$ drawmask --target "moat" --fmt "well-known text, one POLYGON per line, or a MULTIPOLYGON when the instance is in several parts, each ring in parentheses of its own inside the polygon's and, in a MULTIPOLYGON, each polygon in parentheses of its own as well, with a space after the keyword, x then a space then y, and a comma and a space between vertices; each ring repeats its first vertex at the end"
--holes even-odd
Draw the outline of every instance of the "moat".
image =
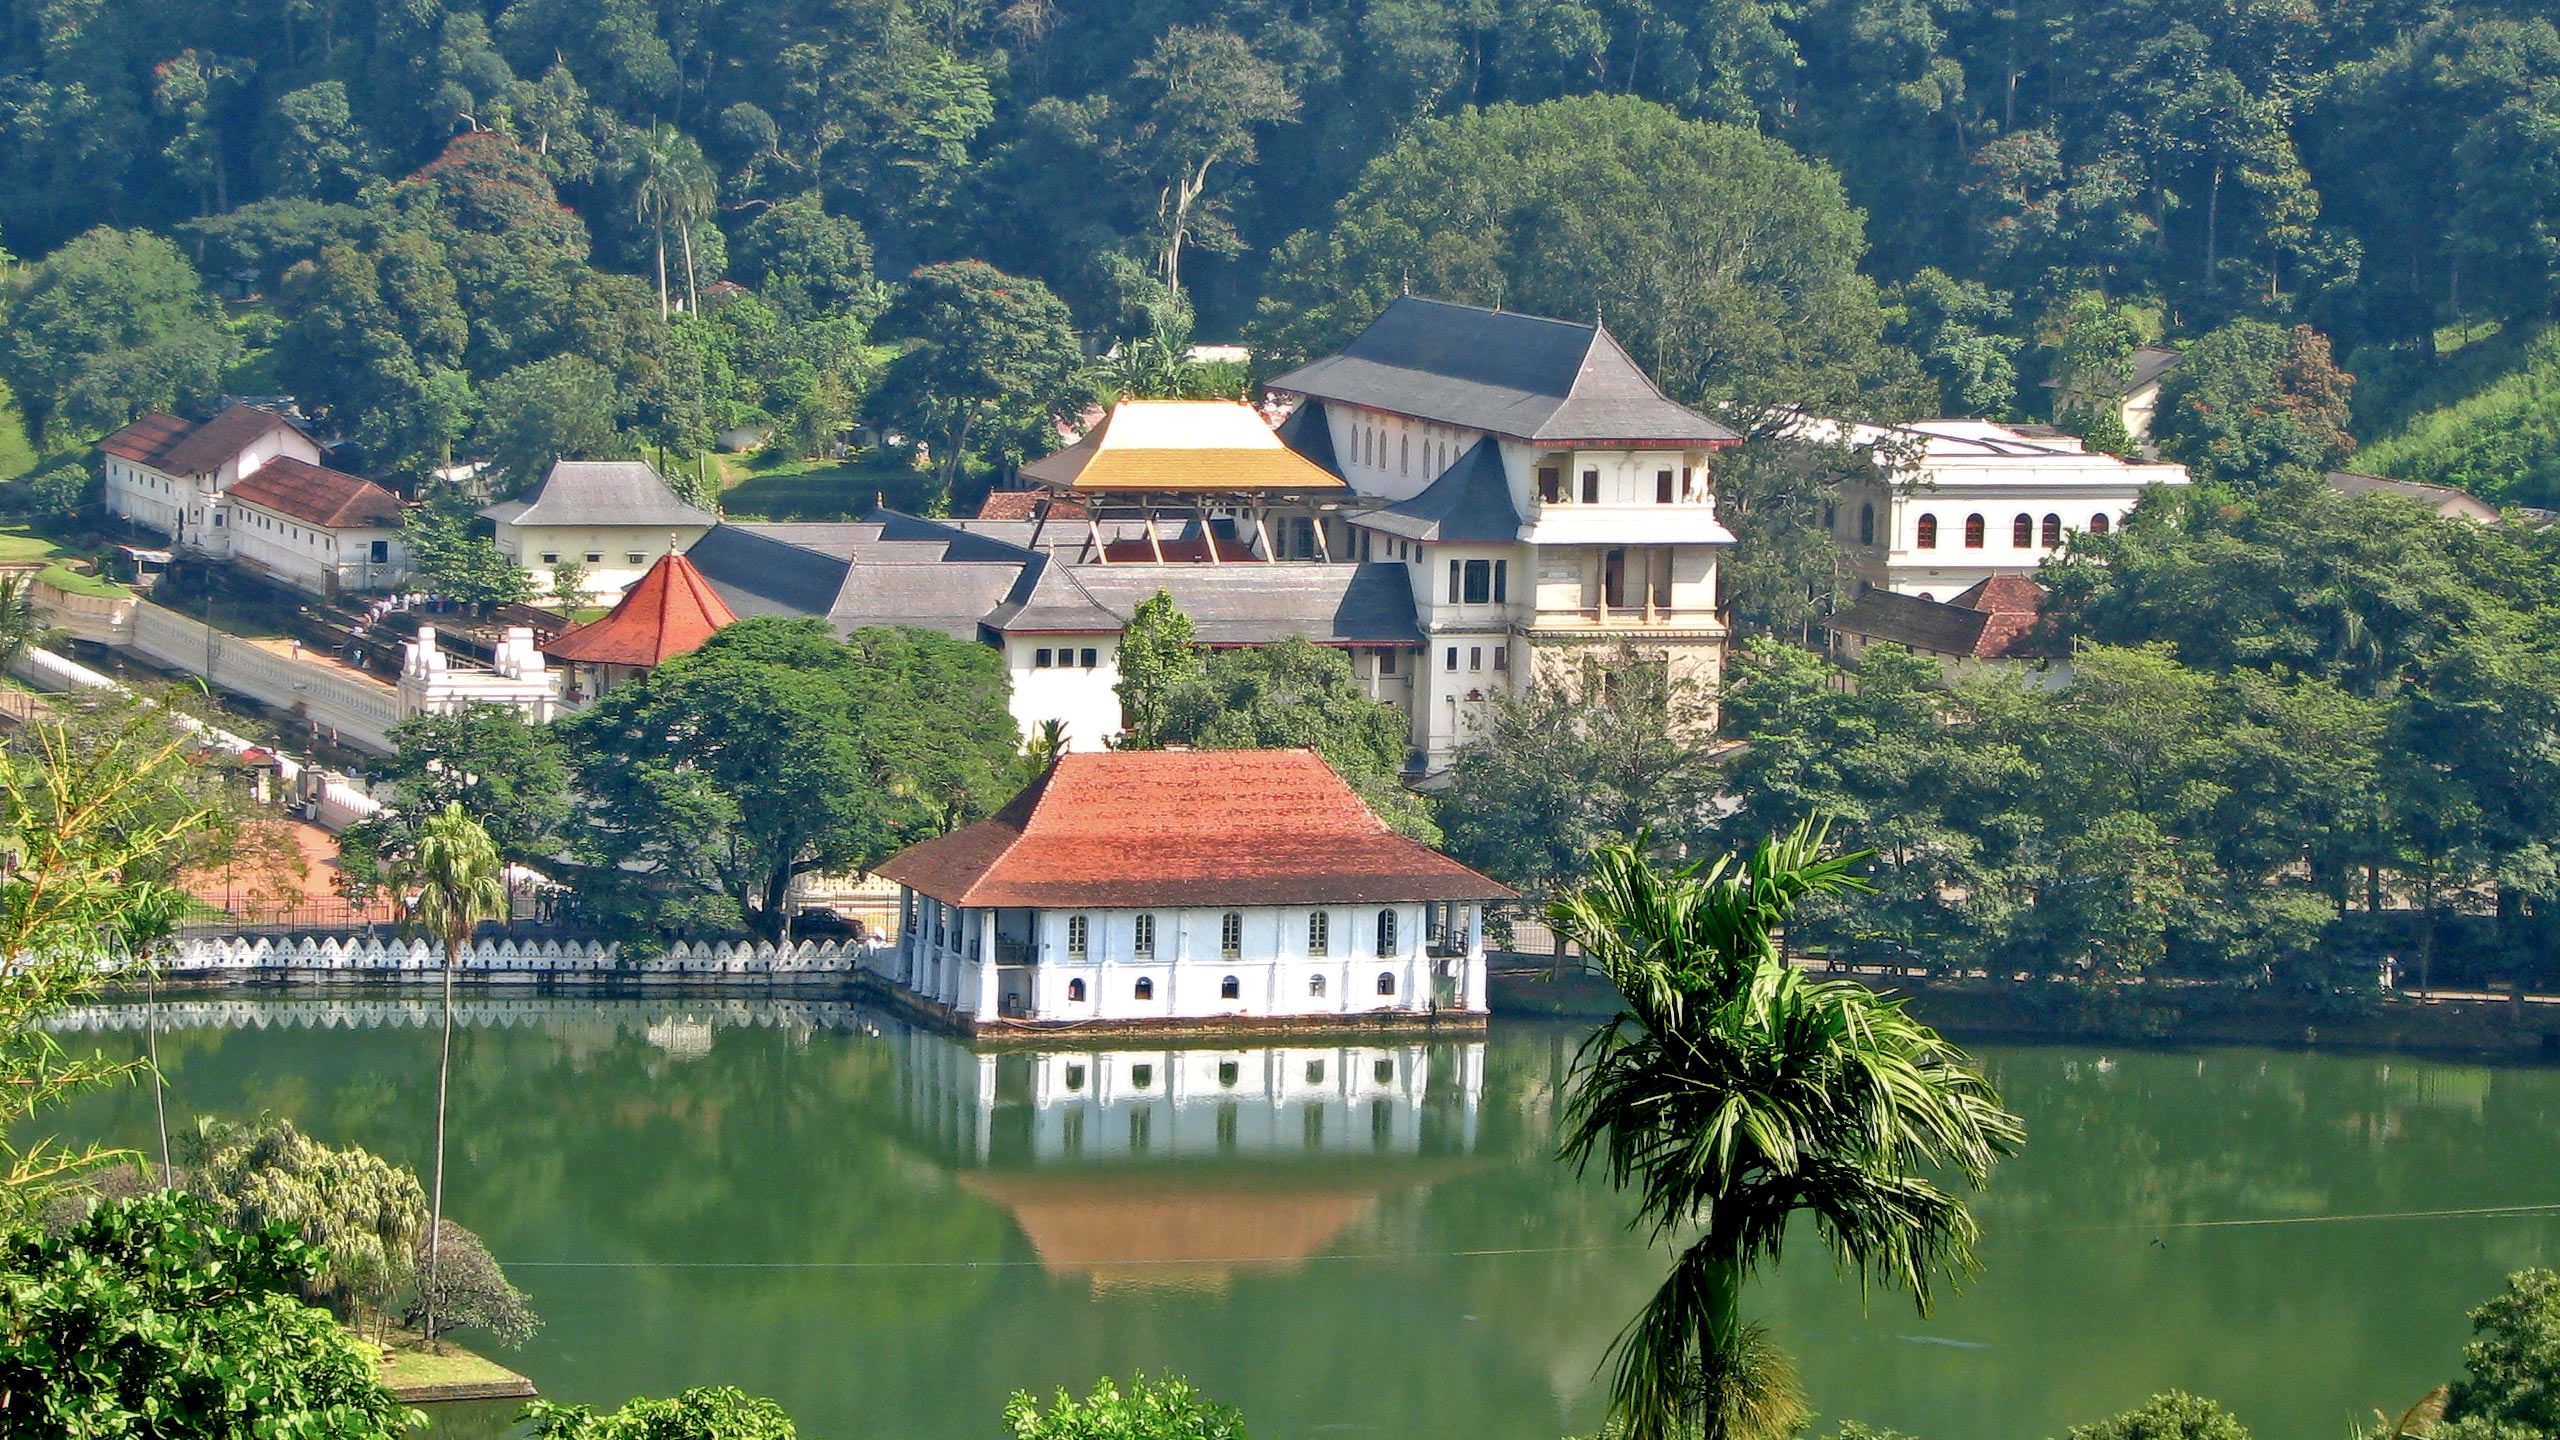
MULTIPOLYGON (((1497 1020, 1488 1039, 977 1050, 850 1004, 669 997, 644 1000, 475 999, 457 1044, 449 1214, 483 1234, 547 1321, 523 1352, 491 1351, 560 1400, 607 1403, 700 1383, 733 1383, 780 1399, 813 1438, 993 1436, 1005 1394, 1169 1368, 1244 1409, 1255 1437, 1375 1436, 1555 1440, 1597 1427, 1594 1366, 1662 1271, 1607 1189, 1553 1162, 1559 1089, 1584 1026, 1497 1020)), ((2221 1398, 2261 1436, 2323 1440, 2458 1373, 2466 1312, 2515 1268, 2560 1257, 2560 1070, 2261 1050, 1996 1045, 1977 1048, 2031 1138, 1980 1199, 1983 1271, 1930 1317, 1839 1279, 1809 1232, 1750 1303, 1798 1359, 1823 1427, 1852 1418, 1938 1440, 2041 1440, 2175 1386, 2221 1398)), ((375 991, 353 997, 171 1001, 160 1042, 174 1127, 200 1113, 284 1115, 316 1135, 424 1166, 434 1103, 432 1003, 375 991)), ((70 1115, 73 1132, 149 1144, 148 1089, 94 1096, 70 1115)), ((128 1007, 65 1039, 127 1052, 142 1044, 128 1007)), ((500 1433, 499 1413, 441 1411, 438 1433, 500 1433)))

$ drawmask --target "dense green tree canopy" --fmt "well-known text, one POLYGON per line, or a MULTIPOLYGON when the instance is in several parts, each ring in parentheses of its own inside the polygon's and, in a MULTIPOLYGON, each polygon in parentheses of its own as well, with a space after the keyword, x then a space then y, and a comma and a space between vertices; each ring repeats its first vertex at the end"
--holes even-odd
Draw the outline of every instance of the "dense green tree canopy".
POLYGON ((991 648, 919 630, 868 628, 840 641, 821 620, 751 618, 725 628, 702 647, 613 692, 568 725, 582 828, 576 834, 595 904, 619 906, 626 919, 663 924, 667 916, 729 916, 771 930, 793 877, 809 870, 848 873, 876 863, 900 847, 974 818, 1001 803, 1020 740, 1008 711, 1002 657, 991 648))
POLYGON ((1082 356, 1067 308, 1041 282, 1008 275, 980 262, 966 261, 918 269, 882 320, 886 331, 906 338, 906 346, 883 375, 877 399, 882 417, 929 445, 938 481, 935 504, 947 503, 962 459, 974 454, 1018 458, 1055 448, 1054 426, 1083 409, 1082 356))
POLYGON ((32 433, 40 440, 61 431, 89 436, 125 423, 147 410, 202 406, 220 393, 223 371, 240 349, 201 287, 197 273, 177 247, 159 234, 98 228, 82 235, 40 263, 11 300, 0 336, 0 375, 18 397, 32 433))
POLYGON ((1744 416, 1792 405, 1829 413, 1909 408, 1910 366, 1882 341, 1884 318, 1873 283, 1858 272, 1864 227, 1831 172, 1798 156, 1780 141, 1739 127, 1685 121, 1666 107, 1633 98, 1592 96, 1525 107, 1504 105, 1425 124, 1369 166, 1327 227, 1294 237, 1283 250, 1263 316, 1276 359, 1322 353, 1405 292, 1576 319, 1598 316, 1674 396, 1737 405, 1744 416))

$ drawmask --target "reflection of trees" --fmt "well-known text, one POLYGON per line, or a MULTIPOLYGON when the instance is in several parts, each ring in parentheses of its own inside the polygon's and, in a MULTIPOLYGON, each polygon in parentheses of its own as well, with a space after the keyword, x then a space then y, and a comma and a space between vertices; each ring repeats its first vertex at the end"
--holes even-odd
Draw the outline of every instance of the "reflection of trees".
MULTIPOLYGON (((893 1046, 860 1034, 724 1028, 690 1061, 647 1042, 639 1007, 599 1007, 590 1019, 517 1029, 473 1027, 458 1038, 452 1214, 488 1235, 501 1259, 1004 1262, 1001 1268, 515 1271, 551 1323, 522 1364, 563 1399, 611 1401, 703 1381, 735 1381, 783 1399, 813 1435, 983 1436, 1012 1388, 1088 1387, 1096 1374, 1177 1368, 1246 1411, 1257 1434, 1302 1435, 1336 1424, 1382 1433, 1550 1440, 1596 1421, 1588 1389, 1599 1351, 1660 1272, 1614 1198, 1553 1163, 1554 1108, 1581 1026, 1496 1025, 1471 1151, 1447 1093, 1426 1097, 1421 1155, 1340 1169, 1376 1200, 1332 1247, 1358 1258, 1235 1271, 1223 1289, 1115 1289, 1045 1272, 1006 1212, 954 1183, 960 1158, 911 1137, 893 1046), (1562 1253, 1457 1257, 1448 1251, 1551 1249, 1562 1253)), ((2039 1440, 2177 1383, 2231 1402, 2260 1434, 2321 1434, 2356 1407, 2392 1403, 2456 1372, 2463 1315, 2516 1264, 2560 1254, 2560 1223, 2474 1222, 2175 1231, 2172 1221, 2455 1207, 2544 1199, 2560 1134, 2560 1072, 2256 1051, 2099 1053, 2085 1048, 1986 1047, 1984 1056, 2031 1138, 1983 1199, 1985 1272, 1923 1329, 1898 1299, 1862 1307, 1821 1265, 1766 1286, 1751 1302, 1781 1329, 1826 1415, 1978 1440, 2039 1440), (1915 1333, 1988 1345, 1972 1351, 1897 1339, 1915 1333)), ((431 1029, 168 1031, 172 1124, 268 1109, 321 1137, 420 1164, 433 1111, 431 1029)), ((148 1146, 147 1086, 87 1097, 65 1128, 148 1146)), ((1248 1186, 1288 1161, 1143 1167, 1248 1186)), ((76 1037, 120 1054, 139 1034, 76 1037)), ((1458 1068, 1435 1046, 1435 1077, 1458 1068)))

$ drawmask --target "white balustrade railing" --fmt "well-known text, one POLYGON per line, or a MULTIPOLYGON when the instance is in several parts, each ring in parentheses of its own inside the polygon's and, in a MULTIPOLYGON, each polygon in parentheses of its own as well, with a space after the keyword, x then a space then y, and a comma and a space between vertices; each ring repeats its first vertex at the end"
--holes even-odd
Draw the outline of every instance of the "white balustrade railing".
MULTIPOLYGON (((659 955, 625 955, 618 944, 590 941, 485 941, 467 947, 455 968, 461 976, 493 979, 631 979, 719 983, 727 980, 840 978, 862 971, 881 973, 894 953, 894 946, 829 939, 777 946, 769 942, 693 944, 681 942, 659 955)), ((238 936, 182 942, 162 963, 161 974, 170 978, 219 978, 230 974, 317 981, 344 978, 433 978, 444 970, 444 947, 428 940, 364 938, 278 938, 238 936)))

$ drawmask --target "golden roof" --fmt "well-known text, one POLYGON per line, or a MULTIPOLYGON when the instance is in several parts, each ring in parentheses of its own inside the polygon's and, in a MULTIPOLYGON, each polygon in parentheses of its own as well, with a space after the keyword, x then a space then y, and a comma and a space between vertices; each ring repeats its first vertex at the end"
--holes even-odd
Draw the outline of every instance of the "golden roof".
POLYGON ((1123 400, 1079 442, 1022 468, 1024 477, 1054 488, 1090 493, 1182 493, 1236 491, 1343 492, 1347 483, 1287 447, 1254 409, 1237 401, 1123 400))

